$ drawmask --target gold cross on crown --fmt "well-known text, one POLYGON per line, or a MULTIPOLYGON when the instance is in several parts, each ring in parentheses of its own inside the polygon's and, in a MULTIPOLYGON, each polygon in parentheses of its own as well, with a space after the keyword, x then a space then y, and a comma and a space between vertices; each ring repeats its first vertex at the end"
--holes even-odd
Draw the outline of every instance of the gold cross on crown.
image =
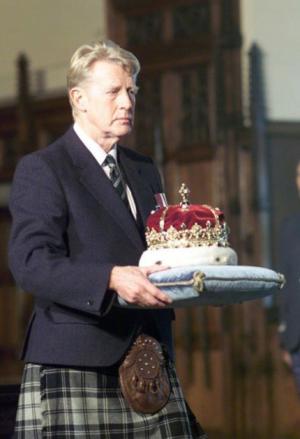
POLYGON ((190 191, 186 184, 184 183, 183 182, 179 190, 179 194, 181 195, 182 199, 181 203, 180 201, 180 206, 184 209, 188 208, 188 207, 190 204, 189 199, 190 191))

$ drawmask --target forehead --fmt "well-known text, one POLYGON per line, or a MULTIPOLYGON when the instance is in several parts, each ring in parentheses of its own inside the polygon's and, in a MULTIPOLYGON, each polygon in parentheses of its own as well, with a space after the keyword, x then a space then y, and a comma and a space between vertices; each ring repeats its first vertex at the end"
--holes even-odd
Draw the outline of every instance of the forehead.
POLYGON ((129 85, 131 84, 135 84, 135 80, 133 76, 121 65, 113 62, 105 61, 97 61, 90 67, 90 76, 89 74, 91 80, 96 81, 104 85, 124 83, 124 82, 129 85))

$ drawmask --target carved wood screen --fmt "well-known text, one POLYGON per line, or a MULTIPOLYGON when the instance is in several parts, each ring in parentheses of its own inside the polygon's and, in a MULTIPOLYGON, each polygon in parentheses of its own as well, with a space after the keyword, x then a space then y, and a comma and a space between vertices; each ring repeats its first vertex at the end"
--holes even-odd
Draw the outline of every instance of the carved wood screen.
POLYGON ((111 38, 133 51, 141 61, 142 67, 140 78, 140 91, 137 102, 135 135, 130 139, 131 144, 142 151, 154 156, 158 132, 160 135, 160 142, 164 149, 164 160, 173 159, 183 161, 212 157, 215 140, 215 80, 212 49, 214 45, 216 13, 214 2, 206 0, 188 1, 131 1, 115 0, 111 2, 109 33, 111 38))

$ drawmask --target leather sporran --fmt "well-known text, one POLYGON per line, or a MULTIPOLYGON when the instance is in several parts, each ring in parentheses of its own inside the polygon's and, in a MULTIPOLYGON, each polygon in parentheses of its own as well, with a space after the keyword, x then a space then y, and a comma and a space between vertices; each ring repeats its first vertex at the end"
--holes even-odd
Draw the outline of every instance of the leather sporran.
POLYGON ((122 394, 134 411, 146 414, 154 414, 166 405, 168 401, 170 393, 170 385, 165 363, 165 360, 162 348, 158 341, 147 335, 141 333, 137 338, 124 360, 119 369, 119 375, 122 394))

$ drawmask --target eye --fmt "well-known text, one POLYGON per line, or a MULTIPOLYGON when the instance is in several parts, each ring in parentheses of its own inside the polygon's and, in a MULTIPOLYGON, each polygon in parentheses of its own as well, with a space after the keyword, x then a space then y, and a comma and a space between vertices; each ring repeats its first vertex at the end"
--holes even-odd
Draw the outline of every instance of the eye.
POLYGON ((132 87, 134 88, 130 88, 128 91, 128 93, 131 95, 129 96, 135 97, 137 95, 138 91, 138 87, 132 87))
POLYGON ((115 95, 118 94, 119 90, 118 88, 113 88, 109 90, 108 90, 107 94, 111 95, 115 95))

